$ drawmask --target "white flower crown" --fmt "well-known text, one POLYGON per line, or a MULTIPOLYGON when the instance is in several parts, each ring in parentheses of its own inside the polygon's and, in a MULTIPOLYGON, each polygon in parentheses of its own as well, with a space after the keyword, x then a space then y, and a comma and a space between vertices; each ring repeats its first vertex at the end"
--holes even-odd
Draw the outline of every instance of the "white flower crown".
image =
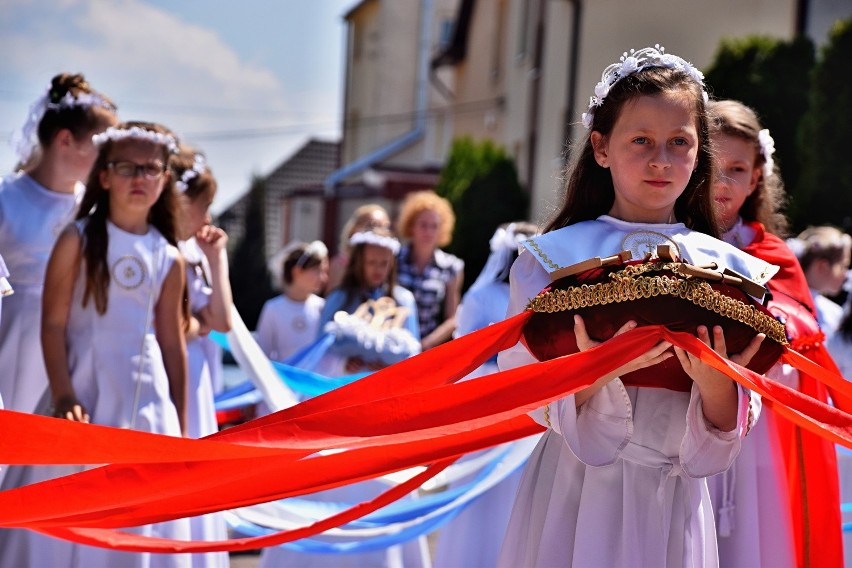
POLYGON ((179 180, 175 181, 175 186, 180 193, 185 193, 188 188, 188 183, 193 179, 203 174, 207 171, 207 167, 205 157, 199 153, 195 153, 193 166, 183 172, 179 180))
POLYGON ((98 106, 114 112, 117 108, 102 96, 96 93, 81 93, 74 95, 69 91, 57 102, 50 102, 51 85, 48 86, 44 94, 31 104, 24 124, 13 135, 11 141, 19 160, 22 164, 27 162, 38 144, 37 129, 47 110, 58 110, 77 107, 88 108, 98 106))
POLYGON ((511 223, 505 228, 500 227, 496 230, 489 242, 490 250, 494 252, 505 249, 513 252, 517 252, 522 242, 529 238, 531 235, 522 234, 516 233, 516 223, 511 223))
POLYGON ((324 258, 328 256, 328 250, 325 244, 322 241, 316 240, 308 243, 303 252, 297 260, 295 266, 302 268, 310 258, 315 257, 324 258))
POLYGON ((582 122, 587 129, 591 129, 595 109, 602 105, 611 88, 621 79, 646 68, 659 67, 674 69, 685 73, 700 84, 705 104, 709 98, 704 85, 704 76, 694 65, 675 55, 665 53, 665 48, 657 44, 655 46, 622 53, 619 63, 614 63, 606 67, 602 73, 601 80, 595 87, 594 94, 590 99, 588 111, 582 115, 582 122))
POLYGON ((177 144, 176 140, 172 135, 151 131, 138 126, 133 126, 129 128, 122 128, 110 127, 101 133, 95 135, 91 138, 95 146, 98 147, 109 141, 117 142, 127 139, 142 140, 165 146, 171 153, 177 153, 177 144))
POLYGON ((367 231, 365 232, 358 232, 352 235, 349 242, 352 247, 361 244, 369 244, 379 246, 391 250, 394 255, 398 254, 400 247, 400 243, 396 238, 388 236, 383 236, 372 232, 367 231))
POLYGON ((82 107, 87 108, 97 106, 113 111, 115 110, 115 106, 100 95, 96 93, 84 92, 74 95, 69 90, 57 103, 47 102, 46 109, 57 110, 64 108, 82 107))
POLYGON ((772 175, 774 167, 774 160, 773 156, 775 152, 775 143, 768 129, 761 129, 758 134, 758 139, 762 156, 764 157, 765 162, 763 166, 763 175, 764 179, 772 175))
POLYGON ((803 239, 799 237, 792 237, 785 240, 787 245, 797 258, 802 259, 806 253, 813 251, 825 251, 841 249, 852 247, 852 237, 847 233, 838 230, 836 235, 812 234, 803 239))

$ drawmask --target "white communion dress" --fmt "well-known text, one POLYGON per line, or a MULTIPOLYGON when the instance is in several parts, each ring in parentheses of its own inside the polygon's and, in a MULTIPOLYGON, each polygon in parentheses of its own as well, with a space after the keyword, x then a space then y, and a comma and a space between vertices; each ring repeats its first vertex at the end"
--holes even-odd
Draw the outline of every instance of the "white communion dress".
MULTIPOLYGON (((522 467, 479 497, 469 505, 454 519, 439 530, 434 565, 438 568, 452 568, 464 566, 494 566, 497 561, 522 472, 522 467)), ((491 282, 477 288, 471 288, 464 296, 456 314, 458 336, 473 332, 504 319, 509 301, 509 285, 505 282, 491 282)), ((489 360, 468 375, 465 380, 497 372, 496 360, 489 360)), ((471 459, 481 454, 477 452, 461 459, 471 459)))
MULTIPOLYGON (((165 279, 179 253, 153 226, 143 235, 130 234, 108 222, 107 264, 109 268, 108 305, 105 314, 98 314, 91 299, 84 308, 82 301, 85 284, 85 266, 81 266, 74 288, 66 332, 69 370, 76 395, 89 413, 91 423, 175 436, 181 435, 177 412, 169 394, 169 382, 154 330, 153 313, 165 279)), ((189 555, 130 553, 76 544, 44 536, 30 531, 0 531, 0 566, 135 567, 189 567, 189 555)), ((82 471, 78 466, 26 466, 10 468, 3 484, 3 490, 82 471)), ((189 540, 189 520, 178 520, 124 530, 144 535, 189 540)), ((46 391, 36 410, 40 413, 48 413, 50 396, 46 391)), ((82 235, 83 221, 77 221, 77 226, 82 235)))
MULTIPOLYGON (((550 424, 527 464, 511 516, 498 565, 508 567, 531 566, 713 566, 718 563, 713 515, 705 477, 725 471, 736 457, 749 424, 749 409, 756 416, 760 408, 759 398, 738 386, 737 424, 729 433, 714 428, 703 416, 701 395, 695 385, 689 393, 657 388, 627 387, 616 377, 577 409, 573 395, 549 404, 550 424)), ((603 216, 530 239, 512 269, 509 316, 521 312, 529 300, 551 282, 550 272, 596 256, 607 257, 629 249, 640 259, 659 244, 670 244, 680 258, 701 266, 713 261, 763 284, 778 269, 712 237, 692 231, 682 224, 638 224, 603 216)), ((513 368, 536 360, 521 343, 501 353, 498 361, 501 369, 513 368)), ((547 427, 543 407, 530 414, 536 421, 547 427)))
MULTIPOLYGON (((222 366, 221 348, 207 335, 195 337, 187 342, 188 375, 187 380, 187 433, 190 438, 200 438, 218 432, 218 427, 214 402, 215 384, 221 382, 222 366)), ((196 240, 179 241, 179 248, 185 259, 187 270, 187 288, 191 313, 197 313, 208 305, 212 294, 211 273, 207 259, 196 240)), ((191 540, 214 541, 227 539, 227 529, 224 517, 220 512, 189 518, 191 540)), ((223 552, 189 554, 193 568, 227 568, 229 564, 228 554, 223 552)))
POLYGON ((265 302, 260 314, 255 334, 257 342, 269 359, 276 361, 285 361, 295 354, 313 343, 317 338, 321 314, 326 300, 312 293, 304 302, 292 300, 285 293, 265 302))
MULTIPOLYGON (((729 568, 747 568, 751 566, 769 566, 780 568, 795 565, 795 555, 791 514, 787 501, 789 495, 783 473, 785 465, 775 422, 784 419, 765 407, 758 423, 751 428, 734 463, 726 472, 708 478, 708 486, 716 516, 718 545, 720 565, 729 568)), ((798 388, 798 372, 787 365, 778 363, 766 374, 775 380, 793 388, 798 388)), ((748 226, 739 221, 732 230, 721 237, 733 246, 743 242, 751 243, 755 236, 748 226)))
MULTIPOLYGON (((0 256, 0 321, 2 321, 2 302, 4 297, 12 294, 13 290, 8 281, 9 273, 2 256, 0 256)), ((6 469, 4 465, 0 462, 0 484, 2 484, 6 469)), ((4 405, 2 396, 2 392, 0 392, 0 409, 4 409, 4 405)))
POLYGON ((83 188, 79 183, 75 193, 69 194, 52 191, 40 185, 26 173, 21 172, 5 177, 0 184, 0 252, 4 258, 10 274, 9 282, 16 292, 4 300, 4 316, 0 322, 0 388, 6 408, 23 412, 32 412, 47 386, 47 377, 42 352, 40 336, 43 284, 47 263, 57 237, 66 225, 73 219, 83 188))

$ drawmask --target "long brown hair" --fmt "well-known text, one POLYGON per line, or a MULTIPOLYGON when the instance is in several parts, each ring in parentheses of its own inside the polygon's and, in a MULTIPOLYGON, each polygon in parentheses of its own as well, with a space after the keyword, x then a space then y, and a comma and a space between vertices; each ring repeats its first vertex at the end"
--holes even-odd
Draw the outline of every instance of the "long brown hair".
MULTIPOLYGON (((346 292, 346 305, 356 300, 367 301, 370 290, 364 284, 364 251, 367 246, 376 246, 362 243, 352 246, 347 266, 339 288, 346 292)), ((396 258, 390 250, 391 257, 391 265, 385 285, 386 295, 393 297, 393 293, 397 283, 397 263, 396 258)), ((393 237, 391 231, 379 227, 365 231, 384 237, 393 237)))
POLYGON ((182 178, 186 172, 192 171, 196 161, 196 157, 199 156, 205 161, 205 165, 203 173, 194 175, 186 182, 186 188, 183 193, 189 200, 193 201, 200 196, 205 195, 215 196, 217 189, 217 182, 210 168, 206 163, 206 158, 204 154, 188 146, 181 144, 177 155, 173 157, 171 164, 171 169, 173 178, 176 182, 182 178))
MULTIPOLYGON (((115 142, 108 139, 99 149, 98 155, 89 176, 86 187, 76 219, 87 219, 83 231, 82 251, 86 264, 86 283, 82 302, 85 307, 89 299, 93 300, 98 314, 106 313, 108 302, 107 294, 110 278, 107 256, 108 243, 107 224, 109 213, 109 192, 102 187, 99 174, 107 168, 115 142)), ((148 223, 154 226, 170 244, 177 246, 176 229, 176 218, 177 204, 173 178, 168 175, 161 194, 148 213, 148 223)), ((117 126, 118 129, 129 129, 135 126, 152 132, 173 135, 168 129, 160 125, 146 122, 126 122, 117 126)), ((171 151, 164 145, 162 149, 164 166, 168 169, 172 158, 171 151)))
POLYGON ((592 126, 580 152, 566 172, 565 200, 563 205, 546 225, 543 232, 549 232, 578 222, 595 219, 611 210, 615 195, 611 173, 596 162, 590 136, 591 131, 596 131, 606 137, 610 135, 625 105, 640 96, 652 96, 671 92, 682 93, 692 98, 699 141, 697 166, 683 192, 676 201, 674 209, 676 218, 690 228, 716 237, 720 234, 714 211, 711 190, 713 167, 709 136, 708 120, 701 86, 698 82, 683 71, 659 67, 649 67, 622 78, 612 86, 601 105, 595 109, 592 126))
POLYGON ((755 189, 745 200, 739 211, 741 217, 746 220, 760 222, 769 232, 782 237, 786 236, 789 228, 789 223, 782 211, 786 201, 786 196, 777 163, 773 167, 773 171, 769 176, 765 176, 763 170, 766 160, 761 151, 758 135, 762 128, 757 115, 754 110, 738 101, 732 100, 712 101, 707 105, 710 118, 711 134, 721 134, 739 138, 752 145, 755 153, 753 167, 760 170, 761 174, 755 189))

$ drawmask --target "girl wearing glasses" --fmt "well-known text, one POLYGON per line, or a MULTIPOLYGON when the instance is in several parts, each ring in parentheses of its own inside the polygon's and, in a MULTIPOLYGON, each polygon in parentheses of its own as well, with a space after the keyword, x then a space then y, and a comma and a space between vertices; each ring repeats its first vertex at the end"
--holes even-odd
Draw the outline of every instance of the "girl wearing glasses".
POLYGON ((38 331, 41 317, 41 304, 45 271, 49 255, 58 235, 73 217, 83 189, 81 181, 86 179, 97 154, 91 137, 116 122, 115 105, 105 96, 91 88, 83 76, 63 73, 54 77, 46 91, 30 108, 27 119, 13 140, 22 169, 0 181, 0 249, 10 273, 9 281, 16 293, 5 300, 4 315, 0 326, 0 387, 7 409, 31 413, 48 384, 38 331))
MULTIPOLYGON (((169 166, 177 146, 174 138, 164 127, 150 123, 132 122, 109 128, 92 139, 98 151, 75 222, 67 226, 59 236, 47 266, 41 335, 50 389, 38 404, 37 412, 51 412, 54 417, 174 436, 187 434, 186 407, 187 370, 184 303, 185 263, 177 248, 176 195, 169 166)), ((53 566, 110 566, 189 565, 189 555, 162 556, 114 551, 50 539, 32 531, 0 535, 0 565, 53 566)), ((10 468, 3 486, 18 487, 80 470, 77 466, 35 466, 10 468)), ((189 539, 188 519, 129 529, 139 534, 181 539, 189 539)))

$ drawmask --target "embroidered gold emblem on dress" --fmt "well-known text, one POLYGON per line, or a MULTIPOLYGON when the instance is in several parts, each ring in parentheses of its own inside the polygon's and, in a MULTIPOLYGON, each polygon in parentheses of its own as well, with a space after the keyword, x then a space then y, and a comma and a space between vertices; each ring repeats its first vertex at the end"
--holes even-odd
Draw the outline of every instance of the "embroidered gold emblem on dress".
POLYGON ((681 257, 681 253, 677 243, 668 236, 662 233, 648 230, 638 230, 627 234, 622 241, 621 249, 630 251, 635 259, 642 259, 649 255, 652 258, 657 258, 657 245, 669 245, 679 259, 681 257))

